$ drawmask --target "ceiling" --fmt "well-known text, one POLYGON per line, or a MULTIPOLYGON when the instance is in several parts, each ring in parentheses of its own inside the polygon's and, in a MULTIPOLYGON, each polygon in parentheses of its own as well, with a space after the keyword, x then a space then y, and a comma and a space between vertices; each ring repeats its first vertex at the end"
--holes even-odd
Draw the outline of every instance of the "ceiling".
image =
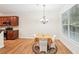
MULTIPOLYGON (((26 13, 41 13, 43 9, 43 6, 39 4, 0 4, 0 12, 5 13, 11 13, 9 14, 14 13, 21 13, 19 14, 26 13)), ((47 5, 46 6, 46 12, 50 12, 55 13, 60 12, 60 11, 64 6, 64 4, 49 4, 47 5)))

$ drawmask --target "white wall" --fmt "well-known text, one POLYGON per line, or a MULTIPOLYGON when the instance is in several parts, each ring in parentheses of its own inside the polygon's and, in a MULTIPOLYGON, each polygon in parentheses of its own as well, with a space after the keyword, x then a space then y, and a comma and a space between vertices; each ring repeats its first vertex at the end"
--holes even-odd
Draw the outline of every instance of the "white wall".
POLYGON ((61 32, 60 30, 61 36, 60 34, 60 39, 66 47, 68 47, 72 53, 79 53, 79 43, 76 42, 71 39, 70 39, 65 36, 64 35, 62 32, 62 22, 61 24, 62 20, 61 17, 62 13, 66 11, 72 7, 73 5, 74 7, 74 4, 70 4, 65 6, 64 7, 61 11, 60 16, 60 26, 61 32))
POLYGON ((44 33, 50 33, 51 35, 55 35, 53 34, 57 35, 58 38, 60 33, 59 26, 59 13, 60 9, 65 5, 46 5, 46 15, 49 20, 47 24, 41 24, 40 19, 41 17, 42 19, 42 11, 41 7, 38 7, 41 5, 33 5, 35 6, 29 5, 25 7, 25 6, 24 4, 23 9, 20 9, 20 5, 21 6, 20 4, 18 8, 18 5, 9 5, 11 6, 7 5, 1 5, 0 7, 3 7, 2 8, 1 8, 2 12, 7 13, 4 15, 10 15, 8 16, 12 15, 15 16, 13 15, 19 16, 19 37, 22 38, 33 37, 33 34, 37 32, 44 33), (10 7, 9 9, 7 8, 10 7), (3 8, 4 8, 4 10, 2 9, 3 8))
POLYGON ((49 20, 47 24, 43 24, 40 22, 40 18, 43 16, 41 16, 36 13, 37 14, 26 16, 24 16, 20 17, 20 28, 19 26, 20 33, 20 37, 23 38, 29 37, 33 37, 33 34, 37 32, 42 33, 50 33, 51 35, 56 34, 58 37, 58 35, 59 29, 58 31, 59 27, 58 29, 59 25, 57 21, 58 21, 58 14, 53 14, 52 12, 53 15, 48 14, 48 18, 49 20))
POLYGON ((42 18, 42 13, 38 12, 37 13, 33 12, 35 13, 31 12, 30 13, 20 14, 5 14, 8 15, 14 15, 19 16, 19 38, 22 38, 33 37, 33 34, 38 32, 41 33, 45 33, 43 34, 48 33, 52 34, 50 35, 55 35, 53 34, 57 35, 58 38, 59 36, 59 23, 58 20, 59 22, 59 17, 58 13, 54 12, 56 13, 52 12, 54 13, 50 12, 46 13, 46 15, 49 20, 47 24, 42 24, 40 21, 41 16, 42 18))
MULTIPOLYGON (((53 34, 57 35, 58 38, 59 36, 59 21, 58 23, 59 19, 59 16, 57 12, 53 12, 53 14, 50 10, 50 12, 47 12, 46 15, 49 20, 47 24, 42 24, 40 21, 41 16, 42 18, 42 11, 41 13, 39 12, 35 12, 37 13, 33 12, 35 13, 31 12, 21 14, 17 13, 18 14, 14 13, 8 14, 9 13, 4 14, 7 16, 12 16, 10 15, 15 16, 13 15, 18 16, 19 16, 19 38, 22 38, 33 37, 33 34, 37 32, 42 33, 50 33, 51 35, 55 35, 53 34)), ((5 15, 3 15, 3 16, 4 16, 5 15)))

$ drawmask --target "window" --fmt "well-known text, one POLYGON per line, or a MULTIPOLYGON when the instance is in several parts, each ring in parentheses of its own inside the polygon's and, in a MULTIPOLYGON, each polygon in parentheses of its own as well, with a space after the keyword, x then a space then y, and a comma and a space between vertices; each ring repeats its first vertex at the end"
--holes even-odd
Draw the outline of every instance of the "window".
POLYGON ((75 42, 79 42, 79 5, 78 4, 74 6, 70 9, 63 13, 62 17, 63 31, 63 32, 66 36, 72 38, 70 39, 77 41, 75 42))
POLYGON ((67 37, 68 35, 68 13, 66 11, 64 14, 63 12, 62 19, 63 28, 63 32, 67 37))

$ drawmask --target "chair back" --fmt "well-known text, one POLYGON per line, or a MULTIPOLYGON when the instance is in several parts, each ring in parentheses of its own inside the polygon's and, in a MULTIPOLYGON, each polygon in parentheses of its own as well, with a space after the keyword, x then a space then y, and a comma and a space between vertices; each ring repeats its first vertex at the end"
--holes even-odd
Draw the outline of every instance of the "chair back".
POLYGON ((39 42, 40 52, 43 51, 45 51, 47 54, 47 44, 48 40, 46 39, 43 39, 39 40, 39 42))

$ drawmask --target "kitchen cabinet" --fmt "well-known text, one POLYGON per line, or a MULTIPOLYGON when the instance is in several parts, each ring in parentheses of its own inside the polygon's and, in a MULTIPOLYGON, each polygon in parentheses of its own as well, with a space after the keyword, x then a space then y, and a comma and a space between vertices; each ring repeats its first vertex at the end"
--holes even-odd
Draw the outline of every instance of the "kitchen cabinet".
POLYGON ((8 23, 10 23, 9 26, 18 26, 19 22, 18 24, 19 18, 18 16, 0 16, 0 26, 8 26, 8 23))
POLYGON ((6 30, 6 40, 13 40, 18 38, 18 30, 6 30))

